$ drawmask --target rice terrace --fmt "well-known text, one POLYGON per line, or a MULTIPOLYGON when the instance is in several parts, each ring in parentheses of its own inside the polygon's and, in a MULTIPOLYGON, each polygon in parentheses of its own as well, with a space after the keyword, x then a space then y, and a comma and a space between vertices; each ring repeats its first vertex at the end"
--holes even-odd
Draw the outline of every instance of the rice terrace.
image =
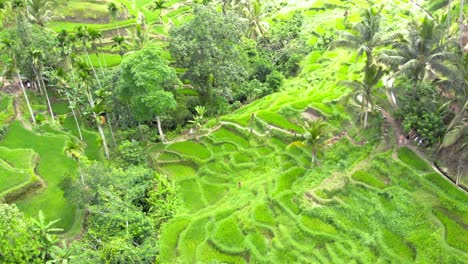
POLYGON ((468 263, 468 4, 463 0, 150 0, 0 0, 0 263, 468 263))

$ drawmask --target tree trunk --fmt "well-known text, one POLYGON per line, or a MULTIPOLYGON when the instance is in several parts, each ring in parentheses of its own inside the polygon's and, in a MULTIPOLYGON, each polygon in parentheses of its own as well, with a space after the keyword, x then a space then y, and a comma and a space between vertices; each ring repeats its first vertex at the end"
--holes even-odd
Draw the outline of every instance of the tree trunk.
POLYGON ((79 135, 81 141, 83 141, 83 138, 80 126, 74 109, 71 102, 70 98, 68 94, 66 94, 67 99, 69 104, 72 111, 73 116, 76 124, 79 135))
POLYGON ((26 101, 30 114, 34 125, 36 124, 36 120, 30 103, 28 98, 26 90, 22 82, 19 71, 20 70, 16 69, 16 73, 19 81, 20 83, 21 88, 26 101))
POLYGON ((52 120, 52 124, 55 125, 55 119, 48 94, 47 91, 47 87, 46 89, 45 84, 41 76, 39 75, 38 74, 34 66, 32 67, 33 71, 36 76, 37 83, 39 87, 40 90, 41 88, 41 83, 42 85, 42 90, 43 90, 46 97, 47 105, 48 103, 49 112, 51 116, 52 120))
POLYGON ((364 117, 364 128, 367 128, 368 116, 368 112, 369 108, 368 110, 369 107, 368 100, 366 100, 366 103, 364 117))
POLYGON ((114 147, 117 148, 116 142, 113 130, 112 125, 110 118, 110 115, 107 115, 107 119, 109 128, 110 130, 111 136, 113 143, 114 147))
POLYGON ((160 117, 158 116, 156 117, 157 121, 158 133, 159 133, 161 141, 164 143, 166 142, 165 139, 161 125, 160 117))
POLYGON ((314 166, 316 161, 316 150, 314 147, 312 150, 311 165, 311 170, 314 166))
POLYGON ((102 89, 102 88, 101 84, 94 67, 91 60, 88 52, 85 46, 84 50, 86 55, 87 61, 87 62, 91 68, 95 77, 95 78, 97 81, 99 88, 102 89))
MULTIPOLYGON (((109 151, 107 144, 107 141, 104 132, 103 128, 99 120, 97 115, 93 109, 93 117, 97 125, 99 133, 103 142, 103 145, 105 153, 106 158, 108 159, 110 158, 109 151)), ((94 101, 91 94, 90 93, 88 89, 87 91, 86 91, 89 103, 92 109, 96 108, 95 107, 94 101)))

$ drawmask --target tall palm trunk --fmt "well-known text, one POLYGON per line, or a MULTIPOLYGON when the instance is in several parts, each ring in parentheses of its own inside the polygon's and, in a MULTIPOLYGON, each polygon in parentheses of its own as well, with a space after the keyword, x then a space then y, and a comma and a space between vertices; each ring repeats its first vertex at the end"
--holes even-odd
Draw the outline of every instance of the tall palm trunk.
POLYGON ((88 88, 86 91, 86 92, 88 99, 88 101, 92 109, 93 109, 92 114, 93 112, 93 117, 97 125, 99 134, 100 134, 102 140, 106 158, 108 159, 110 158, 109 151, 106 138, 102 125, 99 121, 98 117, 95 111, 94 112, 95 105, 94 100, 88 88))
POLYGON ((311 167, 311 169, 314 168, 315 163, 316 159, 317 151, 315 147, 313 147, 312 150, 311 165, 310 169, 311 167))
POLYGON ((72 112, 76 125, 79 135, 81 141, 83 141, 83 138, 81 130, 78 119, 77 118, 75 111, 72 105, 71 100, 68 94, 66 94, 67 100, 72 111, 72 112))
POLYGON ((160 118, 159 116, 156 117, 157 121, 158 133, 159 133, 161 141, 164 143, 166 142, 165 139, 165 138, 162 128, 160 118))
MULTIPOLYGON (((77 128, 80 137, 80 141, 81 139, 83 142, 83 138, 80 125, 78 120, 77 117, 75 110, 72 106, 72 102, 67 92, 66 95, 66 96, 71 109, 72 109, 72 113, 74 117, 74 118, 77 128)), ((76 81, 74 73, 72 64, 70 62, 70 69, 72 78, 72 82, 77 86, 76 81)), ((75 100, 74 103, 76 103, 75 100)))
POLYGON ((55 125, 55 118, 53 112, 53 110, 51 106, 50 99, 48 95, 47 89, 41 75, 38 75, 38 73, 34 65, 33 66, 33 71, 36 77, 37 83, 37 84, 39 87, 39 89, 43 88, 42 89, 46 98, 47 104, 48 104, 49 112, 51 116, 52 120, 52 124, 55 125))
POLYGON ((112 137, 113 144, 115 148, 117 147, 115 138, 112 126, 110 115, 107 115, 107 120, 109 129, 111 134, 111 139, 112 137))
POLYGON ((20 74, 18 69, 16 69, 16 71, 17 77, 20 83, 21 88, 30 113, 32 120, 33 124, 36 124, 36 120, 30 102, 25 88, 21 80, 20 74))
MULTIPOLYGON (((367 128, 368 117, 369 103, 368 99, 366 99, 365 102, 366 102, 365 106, 364 121, 364 128, 367 128)), ((364 98, 363 99, 364 101, 364 98)))

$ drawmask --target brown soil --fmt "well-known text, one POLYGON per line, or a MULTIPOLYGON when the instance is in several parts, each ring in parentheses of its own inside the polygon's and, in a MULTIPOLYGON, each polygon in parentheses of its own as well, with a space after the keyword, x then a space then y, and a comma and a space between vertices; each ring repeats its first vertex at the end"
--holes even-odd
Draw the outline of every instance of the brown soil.
POLYGON ((302 113, 301 114, 302 117, 308 120, 310 120, 314 121, 324 117, 320 112, 313 108, 307 108, 306 111, 305 111, 302 113))

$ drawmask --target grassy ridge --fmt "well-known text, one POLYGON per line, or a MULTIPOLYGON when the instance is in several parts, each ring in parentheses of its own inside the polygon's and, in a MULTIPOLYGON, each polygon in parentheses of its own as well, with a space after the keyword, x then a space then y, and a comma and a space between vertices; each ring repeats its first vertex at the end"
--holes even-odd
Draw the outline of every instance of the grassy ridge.
POLYGON ((36 172, 47 182, 47 188, 33 197, 17 202, 18 207, 29 216, 37 216, 38 211, 42 210, 48 219, 62 219, 57 225, 67 230, 70 228, 75 220, 75 207, 69 204, 63 196, 63 192, 59 186, 60 179, 67 174, 72 174, 76 173, 77 164, 64 153, 65 144, 69 138, 63 135, 55 135, 50 133, 38 134, 24 129, 18 121, 14 121, 10 126, 4 138, 0 143, 0 145, 12 149, 22 148, 27 149, 31 149, 40 155, 40 162, 36 172))

